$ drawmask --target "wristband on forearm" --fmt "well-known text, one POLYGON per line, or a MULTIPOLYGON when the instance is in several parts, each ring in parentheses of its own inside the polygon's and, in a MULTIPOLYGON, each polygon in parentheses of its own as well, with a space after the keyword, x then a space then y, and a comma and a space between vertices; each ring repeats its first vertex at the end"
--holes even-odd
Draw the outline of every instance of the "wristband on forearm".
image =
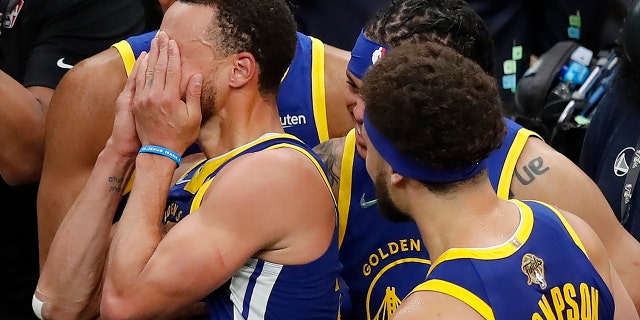
POLYGON ((141 147, 138 153, 147 153, 160 155, 169 158, 175 162, 179 166, 181 162, 181 157, 179 154, 172 150, 161 146, 153 145, 146 145, 141 147))

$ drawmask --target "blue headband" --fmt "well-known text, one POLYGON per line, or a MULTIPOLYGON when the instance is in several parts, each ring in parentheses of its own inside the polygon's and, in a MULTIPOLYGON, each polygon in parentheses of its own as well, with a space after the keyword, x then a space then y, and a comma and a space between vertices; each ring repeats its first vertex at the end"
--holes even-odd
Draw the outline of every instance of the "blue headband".
POLYGON ((358 38, 351 53, 351 58, 348 64, 348 70, 359 79, 362 79, 365 73, 369 67, 378 61, 389 49, 388 47, 368 39, 364 34, 364 28, 358 38))
POLYGON ((380 134, 369 121, 365 113, 364 122, 364 126, 368 137, 371 143, 382 157, 395 171, 403 176, 421 181, 433 183, 442 183, 462 181, 472 178, 481 172, 486 166, 486 159, 479 162, 470 167, 451 170, 444 170, 431 167, 401 154, 393 147, 392 143, 380 134))

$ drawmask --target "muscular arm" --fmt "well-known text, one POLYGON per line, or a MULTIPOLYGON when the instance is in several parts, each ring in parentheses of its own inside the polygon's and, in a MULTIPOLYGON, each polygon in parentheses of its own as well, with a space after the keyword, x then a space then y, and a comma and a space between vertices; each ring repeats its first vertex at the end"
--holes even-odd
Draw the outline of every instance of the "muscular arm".
POLYGON ((99 301, 102 276, 108 247, 113 216, 118 205, 124 186, 133 167, 133 157, 121 157, 106 147, 104 152, 100 154, 94 170, 85 188, 64 219, 52 244, 49 257, 42 269, 35 295, 43 303, 42 315, 46 319, 94 319, 99 311, 99 301))
POLYGON ((111 48, 78 64, 63 77, 52 99, 46 122, 45 151, 43 168, 38 197, 38 221, 40 262, 41 268, 48 254, 50 244, 60 223, 85 184, 90 174, 99 153, 104 147, 112 129, 114 115, 115 101, 126 80, 126 75, 120 56, 115 48, 111 48))
POLYGON ((130 177, 140 144, 137 137, 131 105, 133 94, 133 81, 129 81, 127 86, 117 99, 118 112, 115 118, 112 133, 98 159, 85 186, 63 220, 53 240, 50 253, 42 269, 35 296, 43 302, 42 313, 45 319, 92 319, 98 316, 104 267, 111 237, 112 222, 124 188, 130 177))
POLYGON ((50 88, 38 86, 26 88, 5 73, 0 71, 0 112, 0 162, 0 175, 9 185, 18 185, 37 181, 40 176, 43 153, 43 149, 45 114, 54 91, 50 88))
POLYGON ((332 191, 336 199, 339 199, 339 192, 341 168, 345 138, 341 137, 342 138, 333 138, 322 143, 313 148, 313 151, 317 153, 325 165, 328 171, 327 177, 331 186, 332 191))
POLYGON ((539 139, 529 138, 521 155, 518 160, 512 181, 511 190, 513 197, 520 199, 529 199, 543 201, 573 213, 580 217, 592 227, 604 245, 615 268, 623 283, 627 284, 627 289, 637 309, 640 310, 640 286, 636 285, 640 282, 640 245, 619 223, 605 198, 597 187, 588 176, 581 171, 575 164, 539 139))
POLYGON ((138 159, 136 178, 130 199, 114 238, 108 264, 102 303, 102 314, 159 317, 172 314, 182 306, 187 306, 201 299, 226 281, 252 256, 278 264, 303 264, 314 260, 326 250, 335 224, 333 209, 328 192, 320 192, 325 186, 308 160, 294 150, 270 150, 247 155, 234 160, 219 172, 206 192, 201 207, 176 224, 163 238, 158 225, 164 204, 154 192, 167 192, 158 188, 160 176, 163 184, 167 183, 166 171, 157 167, 144 169, 153 159, 138 159), (280 170, 283 158, 296 157, 298 161, 288 163, 289 171, 280 170), (296 201, 287 201, 294 191, 297 196, 296 201), (153 179, 142 179, 149 173, 153 174, 153 179), (316 210, 321 210, 327 214, 318 215, 316 210), (301 160, 306 169, 300 170, 301 160), (254 179, 257 173, 261 179, 254 179))

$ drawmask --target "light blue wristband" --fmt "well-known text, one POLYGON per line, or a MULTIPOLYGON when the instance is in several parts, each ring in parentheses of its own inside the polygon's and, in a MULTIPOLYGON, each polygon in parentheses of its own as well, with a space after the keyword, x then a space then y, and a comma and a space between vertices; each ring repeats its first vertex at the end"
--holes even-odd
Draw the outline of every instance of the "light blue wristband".
POLYGON ((146 145, 141 147, 138 153, 147 153, 161 155, 171 159, 172 160, 179 166, 181 162, 181 157, 179 154, 172 150, 161 146, 153 145, 146 145))

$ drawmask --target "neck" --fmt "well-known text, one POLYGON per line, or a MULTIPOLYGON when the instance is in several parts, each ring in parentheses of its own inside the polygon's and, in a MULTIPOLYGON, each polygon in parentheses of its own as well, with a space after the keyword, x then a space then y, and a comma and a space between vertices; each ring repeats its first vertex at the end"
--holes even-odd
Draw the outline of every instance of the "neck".
MULTIPOLYGON (((454 191, 443 195, 431 193, 423 186, 412 188, 410 198, 407 210, 416 222, 426 246, 433 260, 434 260, 447 250, 453 248, 481 248, 495 246, 503 243, 511 237, 519 225, 520 217, 518 208, 510 202, 499 199, 496 195, 488 179, 484 177, 481 181, 474 181, 463 185, 454 191)), ((416 180, 412 182, 419 184, 416 180)))
POLYGON ((212 158, 227 152, 252 141, 267 133, 280 133, 284 132, 281 125, 274 97, 265 98, 256 92, 250 94, 244 90, 235 90, 222 99, 218 100, 219 107, 216 108, 215 113, 210 119, 206 119, 201 126, 198 142, 207 158, 212 158))

